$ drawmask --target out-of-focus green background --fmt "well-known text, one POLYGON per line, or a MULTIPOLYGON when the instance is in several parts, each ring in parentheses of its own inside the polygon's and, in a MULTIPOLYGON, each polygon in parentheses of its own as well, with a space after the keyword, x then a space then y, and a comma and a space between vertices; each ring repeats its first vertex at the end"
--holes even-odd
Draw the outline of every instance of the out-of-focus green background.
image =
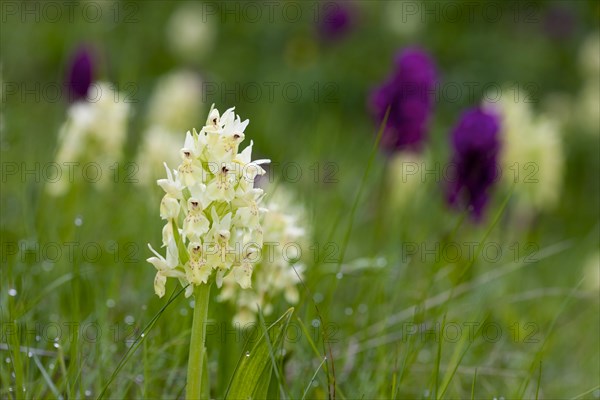
MULTIPOLYGON (((162 224, 159 217, 160 187, 140 187, 118 178, 106 191, 88 183, 78 184, 60 198, 45 193, 44 166, 54 160, 59 130, 69 107, 63 82, 74 50, 83 45, 94 49, 96 80, 111 82, 129 101, 131 110, 121 174, 127 161, 134 162, 144 134, 148 102, 159 78, 177 69, 195 71, 203 79, 202 107, 198 107, 195 127, 201 127, 212 102, 221 110, 234 106, 243 119, 250 118, 245 140, 253 139, 255 157, 272 159, 271 178, 287 188, 307 211, 303 224, 309 227, 309 245, 304 249, 305 281, 293 322, 315 334, 316 354, 306 334, 288 341, 283 371, 290 398, 327 398, 327 382, 335 376, 338 398, 432 398, 447 372, 458 366, 444 397, 465 398, 474 386, 476 398, 533 398, 539 385, 539 398, 599 398, 599 290, 597 285, 599 232, 599 126, 585 127, 579 100, 585 88, 599 95, 598 81, 585 76, 583 45, 599 31, 599 1, 515 2, 356 1, 342 4, 351 8, 352 25, 339 39, 324 38, 318 29, 331 2, 74 2, 1 2, 1 199, 2 283, 1 398, 21 397, 15 375, 23 377, 26 398, 96 397, 139 332, 167 301, 153 295, 153 267, 144 260, 151 255, 145 243, 159 243, 162 224), (463 109, 479 104, 486 88, 512 84, 521 101, 527 98, 533 111, 560 119, 560 142, 565 162, 558 204, 551 210, 533 210, 525 221, 515 212, 508 187, 496 185, 486 219, 478 225, 445 206, 443 182, 428 178, 421 186, 422 198, 400 209, 389 204, 389 157, 378 150, 370 161, 378 125, 368 110, 370 90, 387 78, 398 50, 415 44, 427 50, 436 62, 440 81, 426 152, 432 163, 449 161, 449 132, 463 109), (480 257, 460 280, 445 258, 407 256, 407 243, 431 249, 446 242, 496 242, 503 252, 491 261, 480 257), (462 340, 469 324, 488 320, 500 328, 500 334, 465 342, 406 334, 417 326, 433 329, 444 321, 462 327, 462 340), (199 11, 206 41, 197 50, 182 52, 174 48, 183 16, 199 11), (91 242, 103 251, 92 260, 80 250, 91 242), (22 359, 17 364, 7 349, 16 344, 23 346, 22 359), (73 339, 69 326, 93 329, 73 339), (316 315, 322 316, 330 342, 323 344, 323 324, 316 315), (333 356, 319 370, 324 351, 333 356), (70 258, 69 243, 76 243, 70 258)), ((180 296, 161 316, 148 337, 107 389, 110 398, 175 398, 183 394, 191 314, 189 300, 180 296)), ((209 315, 221 330, 208 338, 213 397, 222 398, 244 343, 230 324, 234 309, 214 301, 209 315)), ((273 317, 288 308, 282 299, 273 317)))

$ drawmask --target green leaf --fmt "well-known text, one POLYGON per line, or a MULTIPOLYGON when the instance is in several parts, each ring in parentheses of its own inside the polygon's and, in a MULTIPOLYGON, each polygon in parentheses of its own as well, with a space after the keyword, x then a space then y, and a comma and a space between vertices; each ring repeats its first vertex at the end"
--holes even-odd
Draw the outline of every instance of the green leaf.
POLYGON ((178 229, 177 225, 174 220, 171 220, 172 226, 173 235, 178 249, 179 258, 181 265, 185 265, 189 259, 188 253, 178 229))
POLYGON ((286 330, 292 316, 294 309, 290 308, 274 323, 267 329, 268 339, 263 332, 260 338, 254 345, 248 342, 244 347, 241 358, 234 373, 227 392, 225 396, 226 399, 266 399, 268 394, 272 374, 274 365, 272 360, 276 357, 272 353, 282 345, 286 330))

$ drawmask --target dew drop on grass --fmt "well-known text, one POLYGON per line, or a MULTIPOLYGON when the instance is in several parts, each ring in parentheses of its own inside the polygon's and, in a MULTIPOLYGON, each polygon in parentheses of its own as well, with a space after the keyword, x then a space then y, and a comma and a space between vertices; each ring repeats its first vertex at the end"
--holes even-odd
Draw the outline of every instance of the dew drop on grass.
POLYGON ((323 294, 318 292, 314 294, 313 299, 315 303, 320 303, 322 302, 324 298, 323 294))
POLYGON ((141 338, 144 338, 145 337, 145 333, 141 333, 140 337, 141 335, 141 338))
POLYGON ((41 338, 39 335, 35 335, 37 336, 35 338, 36 342, 40 342, 41 338))
POLYGON ((80 226, 82 226, 83 222, 83 218, 81 216, 77 216, 74 221, 74 224, 79 227, 80 226))
POLYGON ((193 309, 195 305, 195 300, 191 300, 189 303, 190 308, 191 308, 193 309))
POLYGON ((10 288, 8 291, 9 296, 14 297, 17 295, 17 290, 13 288, 10 288))
POLYGON ((368 307, 365 303, 361 303, 360 305, 359 303, 358 309, 359 313, 363 314, 367 312, 368 311, 368 307))
POLYGON ((53 346, 58 349, 60 346, 58 343, 54 343, 54 345, 53 346))
POLYGON ((246 351, 245 355, 246 357, 250 357, 250 352, 248 351, 246 351))
POLYGON ((44 260, 42 263, 42 271, 43 269, 46 273, 47 272, 51 271, 54 267, 54 263, 48 260, 44 260))
POLYGON ((6 359, 5 357, 5 362, 8 363, 12 362, 11 361, 11 360, 8 356, 6 359))
POLYGON ((86 389, 84 393, 86 397, 91 397, 92 393, 92 391, 88 389, 87 391, 86 389))
POLYGON ((32 351, 28 352, 28 357, 31 358, 33 357, 33 353, 31 352, 32 351))
POLYGON ((180 313, 183 317, 184 316, 188 315, 188 310, 186 308, 182 308, 180 309, 180 313))
POLYGON ((343 278, 343 274, 342 272, 338 272, 336 275, 336 277, 339 281, 340 280, 343 278))
POLYGON ((55 366, 54 363, 50 363, 49 365, 49 369, 52 370, 56 367, 55 366))
POLYGON ((422 349, 418 354, 417 359, 418 357, 419 362, 424 363, 430 362, 431 358, 431 352, 427 349, 422 349))
POLYGON ((128 325, 133 325, 135 321, 135 318, 133 316, 129 315, 128 315, 124 318, 124 322, 128 325))
POLYGON ((320 325, 320 320, 318 319, 313 319, 311 323, 311 325, 315 328, 319 327, 320 325))
POLYGON ((106 302, 106 306, 109 308, 111 308, 115 307, 116 304, 114 300, 109 298, 106 302))
POLYGON ((353 313, 353 309, 350 307, 346 307, 344 311, 345 315, 347 316, 351 316, 353 313))

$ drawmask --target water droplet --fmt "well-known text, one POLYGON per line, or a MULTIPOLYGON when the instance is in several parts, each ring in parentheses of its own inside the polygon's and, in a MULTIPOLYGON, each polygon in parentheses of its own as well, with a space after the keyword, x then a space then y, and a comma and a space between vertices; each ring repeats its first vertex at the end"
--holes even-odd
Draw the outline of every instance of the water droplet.
POLYGON ((11 361, 11 360, 8 356, 6 359, 5 357, 5 362, 8 363, 12 362, 11 361))
POLYGON ((74 221, 74 224, 79 227, 80 226, 82 226, 83 222, 83 218, 81 216, 77 216, 74 221))
POLYGON ((359 303, 358 309, 359 313, 363 314, 367 312, 368 310, 368 306, 366 304, 362 303, 360 305, 359 303))
POLYGON ((58 349, 60 346, 58 343, 54 343, 54 347, 58 349))
POLYGON ((343 278, 343 274, 342 272, 338 272, 336 275, 336 277, 339 281, 340 280, 343 278))
POLYGON ((44 260, 42 263, 42 267, 43 271, 48 272, 50 272, 54 267, 54 263, 48 260, 44 260))
POLYGON ((324 297, 322 293, 315 293, 313 297, 314 302, 317 303, 321 303, 323 301, 324 297))
POLYGON ((143 375, 139 374, 137 375, 136 375, 135 379, 136 383, 140 384, 141 383, 144 381, 143 375))
POLYGON ((86 397, 91 397, 92 393, 92 391, 88 389, 84 391, 84 393, 86 397))
POLYGON ((246 351, 245 356, 248 357, 250 356, 250 352, 248 351, 246 351))
POLYGON ((114 300, 109 298, 106 302, 106 306, 109 308, 111 308, 115 307, 116 304, 114 300))
POLYGON ((33 354, 30 350, 28 353, 28 357, 31 358, 33 357, 33 354))
POLYGON ((135 321, 135 318, 133 316, 129 315, 128 315, 124 318, 124 322, 128 325, 133 325, 135 321))
POLYGON ((327 361, 327 356, 324 356, 324 361, 327 361))
POLYGON ((144 338, 145 337, 145 333, 141 333, 140 337, 141 335, 141 338, 144 338))
POLYGON ((192 299, 189 303, 190 308, 191 308, 193 309, 195 305, 195 301, 193 300, 192 299))
POLYGON ((38 335, 37 334, 35 338, 36 342, 40 342, 41 341, 41 337, 38 335))
POLYGON ((344 311, 345 315, 347 316, 351 316, 353 313, 353 309, 350 307, 346 307, 344 311))
POLYGON ((142 310, 147 310, 147 305, 145 304, 144 303, 141 307, 142 310))
POLYGON ((431 352, 427 349, 423 349, 418 353, 417 357, 420 363, 427 363, 431 361, 431 352))
POLYGON ((184 316, 188 315, 188 310, 185 308, 181 308, 180 311, 180 315, 184 316))
POLYGON ((311 325, 315 328, 319 327, 320 325, 320 320, 318 319, 313 319, 311 323, 311 325))
POLYGON ((52 370, 55 368, 55 364, 54 363, 50 363, 49 365, 49 369, 52 370))
POLYGON ((8 390, 10 391, 8 392, 13 392, 13 388, 11 387, 10 386, 8 390))
POLYGON ((8 291, 9 296, 14 297, 18 294, 17 293, 16 289, 12 288, 11 287, 8 291))
POLYGON ((23 386, 22 389, 23 392, 26 392, 27 390, 25 386, 23 386))

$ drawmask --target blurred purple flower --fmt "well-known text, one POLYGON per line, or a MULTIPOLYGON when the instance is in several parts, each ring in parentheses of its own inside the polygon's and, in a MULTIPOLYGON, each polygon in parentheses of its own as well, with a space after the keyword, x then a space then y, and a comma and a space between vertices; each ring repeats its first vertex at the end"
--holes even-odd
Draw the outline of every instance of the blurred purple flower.
POLYGON ((545 13, 543 19, 543 27, 545 32, 551 39, 560 40, 565 40, 572 36, 573 33, 577 24, 576 17, 572 10, 561 5, 552 5, 545 13))
POLYGON ((435 86, 437 81, 437 74, 434 62, 427 52, 418 48, 414 47, 405 49, 395 57, 395 69, 385 83, 371 92, 370 106, 379 124, 381 123, 389 105, 390 113, 381 140, 382 146, 388 151, 406 150, 418 152, 422 149, 427 136, 428 124, 433 108, 435 86))
POLYGON ((483 214, 489 199, 489 192, 496 179, 498 156, 500 149, 500 120, 499 116, 478 108, 473 108, 464 112, 458 124, 454 129, 451 139, 453 148, 453 175, 447 188, 447 200, 450 205, 456 207, 468 207, 473 218, 478 221, 483 214))
POLYGON ((327 40, 338 40, 345 36, 352 28, 355 22, 355 17, 353 7, 347 2, 327 2, 321 9, 320 18, 318 22, 318 30, 322 37, 327 40))
POLYGON ((70 64, 66 84, 69 91, 69 100, 74 101, 86 98, 89 88, 93 81, 93 56, 91 50, 86 47, 80 47, 73 55, 70 64))

